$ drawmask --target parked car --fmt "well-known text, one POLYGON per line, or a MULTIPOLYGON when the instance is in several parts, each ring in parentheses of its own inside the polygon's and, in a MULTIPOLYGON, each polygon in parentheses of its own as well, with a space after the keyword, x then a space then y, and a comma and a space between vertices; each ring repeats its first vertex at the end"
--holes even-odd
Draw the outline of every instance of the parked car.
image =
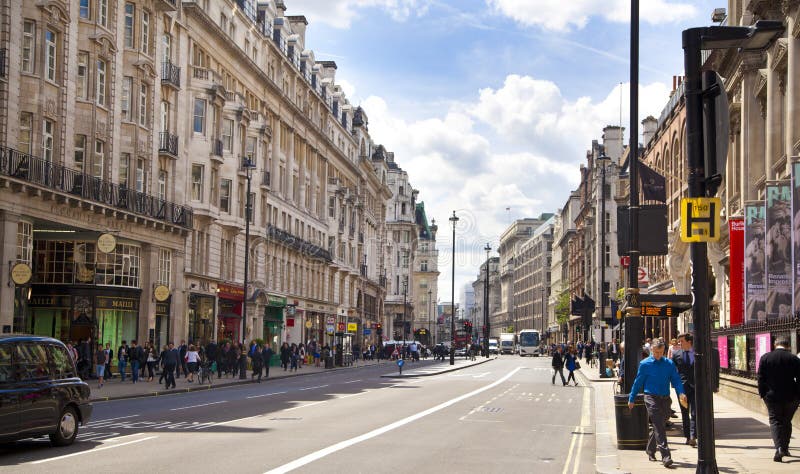
POLYGON ((79 425, 88 423, 92 412, 89 385, 78 378, 75 363, 63 343, 53 338, 23 335, 0 336, 0 442, 6 442, 27 438, 47 435, 54 446, 64 446, 72 444, 77 436, 79 425))

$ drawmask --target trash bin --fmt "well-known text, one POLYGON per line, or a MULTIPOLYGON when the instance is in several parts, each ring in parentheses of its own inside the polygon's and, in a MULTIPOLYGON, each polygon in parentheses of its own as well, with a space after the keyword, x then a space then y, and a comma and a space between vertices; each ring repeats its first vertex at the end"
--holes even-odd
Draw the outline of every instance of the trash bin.
POLYGON ((642 394, 638 394, 635 399, 634 406, 632 410, 628 408, 628 394, 614 394, 616 422, 617 444, 618 449, 641 450, 645 450, 648 439, 648 417, 642 394))

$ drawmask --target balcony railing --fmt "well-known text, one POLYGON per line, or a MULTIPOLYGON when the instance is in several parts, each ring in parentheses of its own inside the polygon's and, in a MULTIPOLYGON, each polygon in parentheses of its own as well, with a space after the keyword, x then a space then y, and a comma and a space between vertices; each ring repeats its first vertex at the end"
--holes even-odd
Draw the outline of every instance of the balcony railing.
POLYGON ((192 227, 193 212, 191 208, 166 201, 90 175, 5 147, 0 147, 0 174, 40 186, 54 191, 67 193, 91 201, 189 229, 192 227))
POLYGON ((165 131, 159 132, 159 153, 165 153, 173 156, 174 157, 178 157, 178 143, 179 141, 177 136, 165 131))
POLYGON ((179 89, 180 87, 180 76, 181 68, 175 65, 168 60, 162 63, 161 80, 162 84, 167 84, 179 89))
POLYGON ((304 256, 313 259, 322 259, 328 262, 332 261, 331 254, 329 251, 295 236, 288 232, 280 229, 270 223, 267 227, 267 233, 268 237, 299 252, 304 256))
POLYGON ((358 242, 362 244, 364 243, 364 234, 363 232, 359 232, 358 235, 358 242))
POLYGON ((268 170, 263 172, 262 181, 262 185, 266 186, 270 186, 271 184, 271 174, 268 170))
POLYGON ((345 224, 343 220, 340 220, 339 223, 339 232, 342 233, 344 232, 345 224))
POLYGON ((384 276, 380 276, 379 279, 379 284, 382 288, 386 288, 387 284, 387 278, 384 276))
POLYGON ((192 66, 192 74, 193 78, 203 80, 209 80, 210 76, 210 73, 208 69, 202 67, 192 66))
POLYGON ((0 48, 0 77, 7 77, 8 74, 7 69, 8 62, 7 57, 7 50, 6 48, 2 48, 1 50, 0 48))

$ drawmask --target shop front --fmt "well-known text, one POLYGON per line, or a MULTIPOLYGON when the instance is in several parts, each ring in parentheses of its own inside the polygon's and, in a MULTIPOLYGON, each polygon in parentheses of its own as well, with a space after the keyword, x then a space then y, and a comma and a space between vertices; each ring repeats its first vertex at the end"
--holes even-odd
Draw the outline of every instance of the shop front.
POLYGON ((215 296, 198 293, 190 293, 188 304, 188 341, 194 343, 207 344, 214 336, 215 306, 215 296))
POLYGON ((282 331, 284 327, 284 310, 287 306, 287 298, 271 294, 268 294, 267 300, 267 304, 265 308, 263 322, 263 337, 266 343, 269 344, 273 351, 278 355, 279 349, 283 342, 282 331))
POLYGON ((244 288, 237 286, 226 284, 218 284, 217 288, 219 300, 219 314, 218 339, 221 341, 226 340, 232 342, 241 342, 241 338, 242 308, 244 300, 244 288))
POLYGON ((170 301, 169 299, 161 303, 156 303, 155 335, 153 342, 159 351, 167 344, 170 342, 170 320, 169 316, 170 312, 170 301))

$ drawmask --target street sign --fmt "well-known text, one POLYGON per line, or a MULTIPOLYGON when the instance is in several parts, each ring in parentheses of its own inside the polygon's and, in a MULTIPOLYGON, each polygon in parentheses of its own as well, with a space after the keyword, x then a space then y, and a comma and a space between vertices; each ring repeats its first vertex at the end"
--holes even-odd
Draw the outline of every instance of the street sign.
POLYGON ((620 263, 623 268, 628 268, 630 265, 630 256, 625 255, 625 256, 620 257, 620 263))
POLYGON ((637 270, 638 270, 637 276, 639 287, 642 288, 642 287, 647 288, 649 285, 649 273, 647 267, 640 266, 637 270))
POLYGON ((404 360, 402 359, 398 359, 397 361, 397 365, 399 369, 399 374, 402 375, 402 369, 404 365, 404 360))
POLYGON ((363 330, 363 334, 366 335, 371 335, 371 329, 366 328, 363 330))
POLYGON ((715 242, 719 240, 720 236, 720 218, 721 202, 720 198, 708 198, 698 197, 696 198, 683 198, 681 201, 681 212, 680 237, 683 242, 715 242))

